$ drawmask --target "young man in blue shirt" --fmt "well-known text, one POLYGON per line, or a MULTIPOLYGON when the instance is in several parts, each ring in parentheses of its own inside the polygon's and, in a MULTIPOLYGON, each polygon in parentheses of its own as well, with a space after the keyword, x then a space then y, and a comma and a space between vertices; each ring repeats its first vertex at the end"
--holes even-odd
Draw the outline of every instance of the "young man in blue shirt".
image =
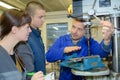
MULTIPOLYGON (((85 36, 86 30, 84 24, 80 20, 74 19, 73 22, 72 27, 70 32, 72 33, 64 35, 60 37, 56 40, 56 41, 52 46, 52 48, 51 46, 46 54, 46 58, 48 62, 54 62, 60 60, 61 62, 63 61, 69 56, 75 53, 77 53, 78 57, 87 56, 88 56, 88 47, 87 40, 85 36)), ((110 22, 106 21, 101 21, 100 23, 102 27, 103 39, 100 44, 98 42, 91 38, 90 41, 90 51, 92 55, 100 55, 100 57, 104 57, 108 56, 111 50, 111 39, 113 31, 114 30, 112 24, 110 22)), ((60 66, 60 75, 59 80, 82 80, 82 77, 80 76, 73 75, 70 68, 62 66, 60 66)))
POLYGON ((46 12, 43 5, 41 3, 34 1, 29 2, 26 6, 25 11, 29 16, 30 16, 32 20, 30 24, 30 27, 32 31, 30 34, 27 42, 23 42, 18 45, 17 47, 19 52, 24 60, 26 67, 28 72, 35 72, 42 71, 45 75, 46 73, 46 68, 45 53, 44 44, 42 40, 41 33, 40 27, 41 29, 42 27, 42 26, 45 20, 45 14, 46 12))

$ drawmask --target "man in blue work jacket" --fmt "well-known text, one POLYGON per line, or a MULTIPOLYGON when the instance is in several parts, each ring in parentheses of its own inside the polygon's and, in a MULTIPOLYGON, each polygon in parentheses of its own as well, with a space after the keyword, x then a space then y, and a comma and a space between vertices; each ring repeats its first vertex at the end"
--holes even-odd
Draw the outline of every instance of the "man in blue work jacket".
MULTIPOLYGON (((61 62, 65 60, 66 58, 74 53, 77 53, 78 57, 87 56, 88 56, 88 45, 87 40, 85 36, 86 30, 84 24, 80 20, 76 19, 74 19, 73 22, 72 27, 70 33, 71 31, 71 34, 67 34, 62 36, 58 38, 54 44, 50 48, 46 54, 46 58, 48 62, 54 62, 58 60, 61 60, 61 62)), ((108 56, 111 50, 111 39, 113 31, 114 31, 113 26, 110 22, 106 21, 101 21, 100 23, 102 27, 103 39, 100 44, 98 42, 91 38, 90 41, 90 50, 91 54, 96 55, 100 55, 100 57, 103 57, 101 58, 108 56)), ((82 77, 80 76, 73 75, 70 68, 62 66, 60 66, 60 75, 59 80, 82 80, 82 77)))

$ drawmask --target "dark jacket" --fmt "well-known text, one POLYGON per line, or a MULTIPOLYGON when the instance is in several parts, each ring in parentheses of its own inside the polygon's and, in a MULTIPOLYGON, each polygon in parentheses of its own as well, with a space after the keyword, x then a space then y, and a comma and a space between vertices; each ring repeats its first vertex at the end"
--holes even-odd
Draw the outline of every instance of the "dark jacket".
POLYGON ((34 72, 34 56, 32 51, 28 43, 26 42, 20 42, 20 43, 16 45, 17 50, 21 57, 22 57, 25 64, 25 65, 27 72, 34 72))
POLYGON ((36 70, 33 70, 37 72, 38 71, 43 71, 45 75, 46 73, 46 67, 45 62, 46 64, 45 59, 45 51, 43 42, 41 36, 41 32, 38 30, 31 28, 32 32, 31 32, 28 40, 28 44, 29 44, 33 52, 34 56, 34 69, 36 70))
POLYGON ((0 48, 0 80, 26 80, 26 76, 24 72, 23 74, 21 73, 20 73, 16 67, 16 66, 13 60, 7 52, 1 45, 0 48))
MULTIPOLYGON (((34 72, 34 56, 32 51, 28 43, 26 42, 21 42, 17 44, 16 47, 18 52, 22 58, 24 62, 26 69, 27 72, 34 72)), ((30 80, 32 76, 27 76, 27 80, 30 80)))

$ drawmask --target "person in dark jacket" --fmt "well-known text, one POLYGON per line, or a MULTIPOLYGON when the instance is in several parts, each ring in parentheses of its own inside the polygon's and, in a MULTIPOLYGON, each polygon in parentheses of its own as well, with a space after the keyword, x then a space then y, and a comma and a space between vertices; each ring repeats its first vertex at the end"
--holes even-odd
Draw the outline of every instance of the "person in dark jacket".
MULTIPOLYGON (((21 41, 27 41, 30 33, 31 31, 29 24, 30 24, 31 20, 30 16, 29 16, 22 11, 21 11, 14 9, 9 9, 5 11, 1 16, 0 27, 1 31, 0 38, 1 38, 0 43, 0 80, 27 80, 26 77, 26 69, 24 63, 17 50, 15 46, 21 41)), ((36 73, 32 76, 31 80, 44 80, 43 73, 40 71, 36 73)))
MULTIPOLYGON (((48 62, 55 62, 59 60, 62 62, 63 61, 76 52, 78 57, 83 57, 88 56, 88 45, 87 40, 85 36, 86 30, 84 25, 83 22, 80 21, 82 20, 74 19, 73 22, 71 29, 70 34, 67 34, 59 37, 53 44, 49 49, 46 54, 46 58, 48 62)), ((113 26, 110 22, 106 21, 101 21, 100 23, 102 27, 103 39, 100 44, 92 38, 90 40, 90 49, 91 55, 100 55, 101 58, 108 56, 111 50, 111 39, 113 31, 114 31, 113 26)), ((72 69, 67 67, 61 66, 60 67, 60 73, 59 80, 83 80, 81 76, 79 76, 72 74, 71 70, 72 69)))
POLYGON ((40 27, 41 29, 45 19, 45 14, 46 12, 42 4, 38 2, 34 1, 32 1, 30 2, 26 5, 25 12, 29 14, 32 20, 30 24, 30 27, 32 31, 29 36, 28 41, 20 44, 17 46, 19 54, 20 53, 22 54, 20 54, 23 58, 25 63, 26 69, 27 67, 27 72, 35 72, 42 71, 45 75, 46 73, 46 68, 45 53, 44 44, 41 36, 41 32, 40 27))

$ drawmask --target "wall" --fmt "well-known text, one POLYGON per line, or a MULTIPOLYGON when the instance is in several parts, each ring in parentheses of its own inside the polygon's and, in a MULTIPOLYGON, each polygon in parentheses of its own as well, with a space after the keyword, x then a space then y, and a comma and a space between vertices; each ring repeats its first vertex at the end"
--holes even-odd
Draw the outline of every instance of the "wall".
POLYGON ((1 11, 0 9, 0 16, 3 12, 2 9, 1 11))

